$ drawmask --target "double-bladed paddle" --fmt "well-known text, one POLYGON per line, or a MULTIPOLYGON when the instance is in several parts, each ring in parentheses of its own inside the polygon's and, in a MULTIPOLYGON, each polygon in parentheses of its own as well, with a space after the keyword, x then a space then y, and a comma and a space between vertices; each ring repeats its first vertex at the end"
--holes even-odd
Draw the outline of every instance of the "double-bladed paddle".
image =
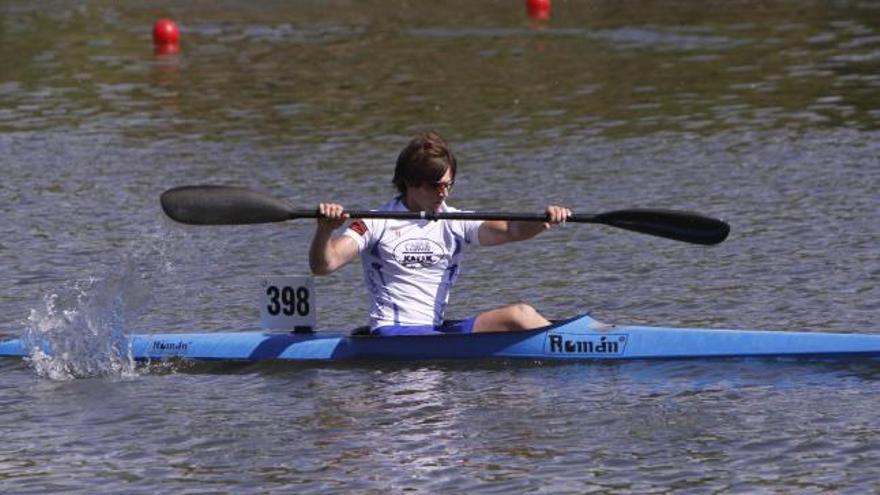
MULTIPOLYGON (((317 209, 306 210, 294 209, 284 202, 269 195, 239 187, 207 185, 177 187, 164 192, 160 199, 163 210, 170 218, 178 222, 194 225, 234 225, 279 222, 301 218, 317 218, 322 216, 317 209)), ((720 220, 693 213, 668 210, 646 209, 628 209, 596 214, 574 214, 566 222, 601 224, 637 232, 695 244, 712 245, 720 243, 728 236, 730 229, 728 224, 720 220)), ((546 221, 548 217, 543 213, 452 212, 401 212, 358 210, 345 210, 353 218, 418 219, 438 220, 442 219, 471 220, 546 221)))

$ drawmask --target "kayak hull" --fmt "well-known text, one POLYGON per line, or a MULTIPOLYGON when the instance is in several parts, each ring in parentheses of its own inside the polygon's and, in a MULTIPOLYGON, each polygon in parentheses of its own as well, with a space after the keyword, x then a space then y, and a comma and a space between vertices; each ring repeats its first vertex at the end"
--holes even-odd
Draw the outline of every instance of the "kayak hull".
MULTIPOLYGON (((306 334, 253 331, 222 333, 183 333, 135 334, 129 338, 131 356, 138 361, 181 359, 200 361, 334 361, 364 359, 379 360, 429 360, 493 358, 547 360, 609 360, 750 357, 786 357, 853 358, 880 357, 880 335, 842 333, 672 328, 605 324, 585 315, 541 329, 517 332, 380 337, 319 332, 306 334)), ((0 357, 26 357, 32 353, 17 339, 0 342, 0 357)))

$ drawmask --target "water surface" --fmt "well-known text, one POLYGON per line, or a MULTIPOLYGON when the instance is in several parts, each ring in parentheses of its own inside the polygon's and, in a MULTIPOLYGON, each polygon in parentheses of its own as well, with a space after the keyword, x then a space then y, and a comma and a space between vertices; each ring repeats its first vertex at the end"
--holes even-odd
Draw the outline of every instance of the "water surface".
MULTIPOLYGON (((195 183, 234 184, 271 192, 302 208, 330 199, 355 208, 376 207, 393 195, 390 180, 396 155, 414 132, 433 127, 452 141, 461 166, 452 205, 479 210, 539 211, 552 201, 585 213, 632 207, 689 209, 728 220, 734 230, 726 243, 709 249, 597 226, 567 226, 517 245, 472 250, 450 305, 450 317, 462 317, 505 303, 525 299, 554 319, 589 310, 600 320, 620 323, 878 332, 880 142, 880 9, 871 2, 556 2, 550 22, 536 25, 510 2, 229 2, 211 5, 153 2, 147 7, 106 2, 5 2, 0 8, 0 200, 5 216, 0 225, 0 336, 54 331, 72 344, 68 362, 0 362, 0 491, 7 493, 113 493, 506 492, 600 493, 827 492, 867 493, 878 490, 878 366, 873 363, 702 361, 610 364, 478 363, 364 363, 340 366, 195 366, 179 363, 134 369, 108 351, 107 343, 128 331, 229 331, 257 324, 256 283, 260 276, 306 273, 311 221, 259 226, 200 228, 172 224, 159 212, 158 195, 172 186, 195 183), (154 56, 149 38, 151 22, 166 15, 181 23, 184 48, 179 56, 154 56)), ((320 326, 346 329, 362 324, 366 307, 358 266, 317 280, 320 326)))

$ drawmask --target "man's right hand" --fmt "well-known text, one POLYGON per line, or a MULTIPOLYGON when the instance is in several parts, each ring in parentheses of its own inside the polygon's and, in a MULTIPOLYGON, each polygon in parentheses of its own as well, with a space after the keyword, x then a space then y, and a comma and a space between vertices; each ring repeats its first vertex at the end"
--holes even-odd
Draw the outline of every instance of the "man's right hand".
POLYGON ((330 230, 334 230, 342 226, 349 217, 349 214, 344 212, 344 209, 342 205, 334 203, 320 203, 318 209, 322 216, 317 219, 318 226, 330 230))

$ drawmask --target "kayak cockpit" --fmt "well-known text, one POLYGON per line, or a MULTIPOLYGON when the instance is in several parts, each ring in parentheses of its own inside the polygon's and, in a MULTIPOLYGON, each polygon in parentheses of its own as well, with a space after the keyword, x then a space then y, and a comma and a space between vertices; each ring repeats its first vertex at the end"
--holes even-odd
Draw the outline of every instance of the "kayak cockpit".
MULTIPOLYGON (((544 331, 549 330, 578 319, 586 319, 591 327, 597 330, 612 328, 613 325, 605 324, 593 319, 586 315, 581 315, 573 318, 562 320, 551 320, 551 325, 527 330, 525 331, 544 331)), ((356 337, 379 337, 373 333, 369 325, 364 325, 354 328, 349 332, 349 336, 356 337)), ((444 326, 453 325, 463 320, 444 320, 444 326)), ((504 332, 487 332, 490 333, 517 333, 522 331, 506 331, 504 332)), ((436 336, 442 336, 442 333, 437 333, 436 336)), ((396 336, 384 336, 387 338, 396 336)), ((453 335, 451 333, 447 335, 453 335)))

